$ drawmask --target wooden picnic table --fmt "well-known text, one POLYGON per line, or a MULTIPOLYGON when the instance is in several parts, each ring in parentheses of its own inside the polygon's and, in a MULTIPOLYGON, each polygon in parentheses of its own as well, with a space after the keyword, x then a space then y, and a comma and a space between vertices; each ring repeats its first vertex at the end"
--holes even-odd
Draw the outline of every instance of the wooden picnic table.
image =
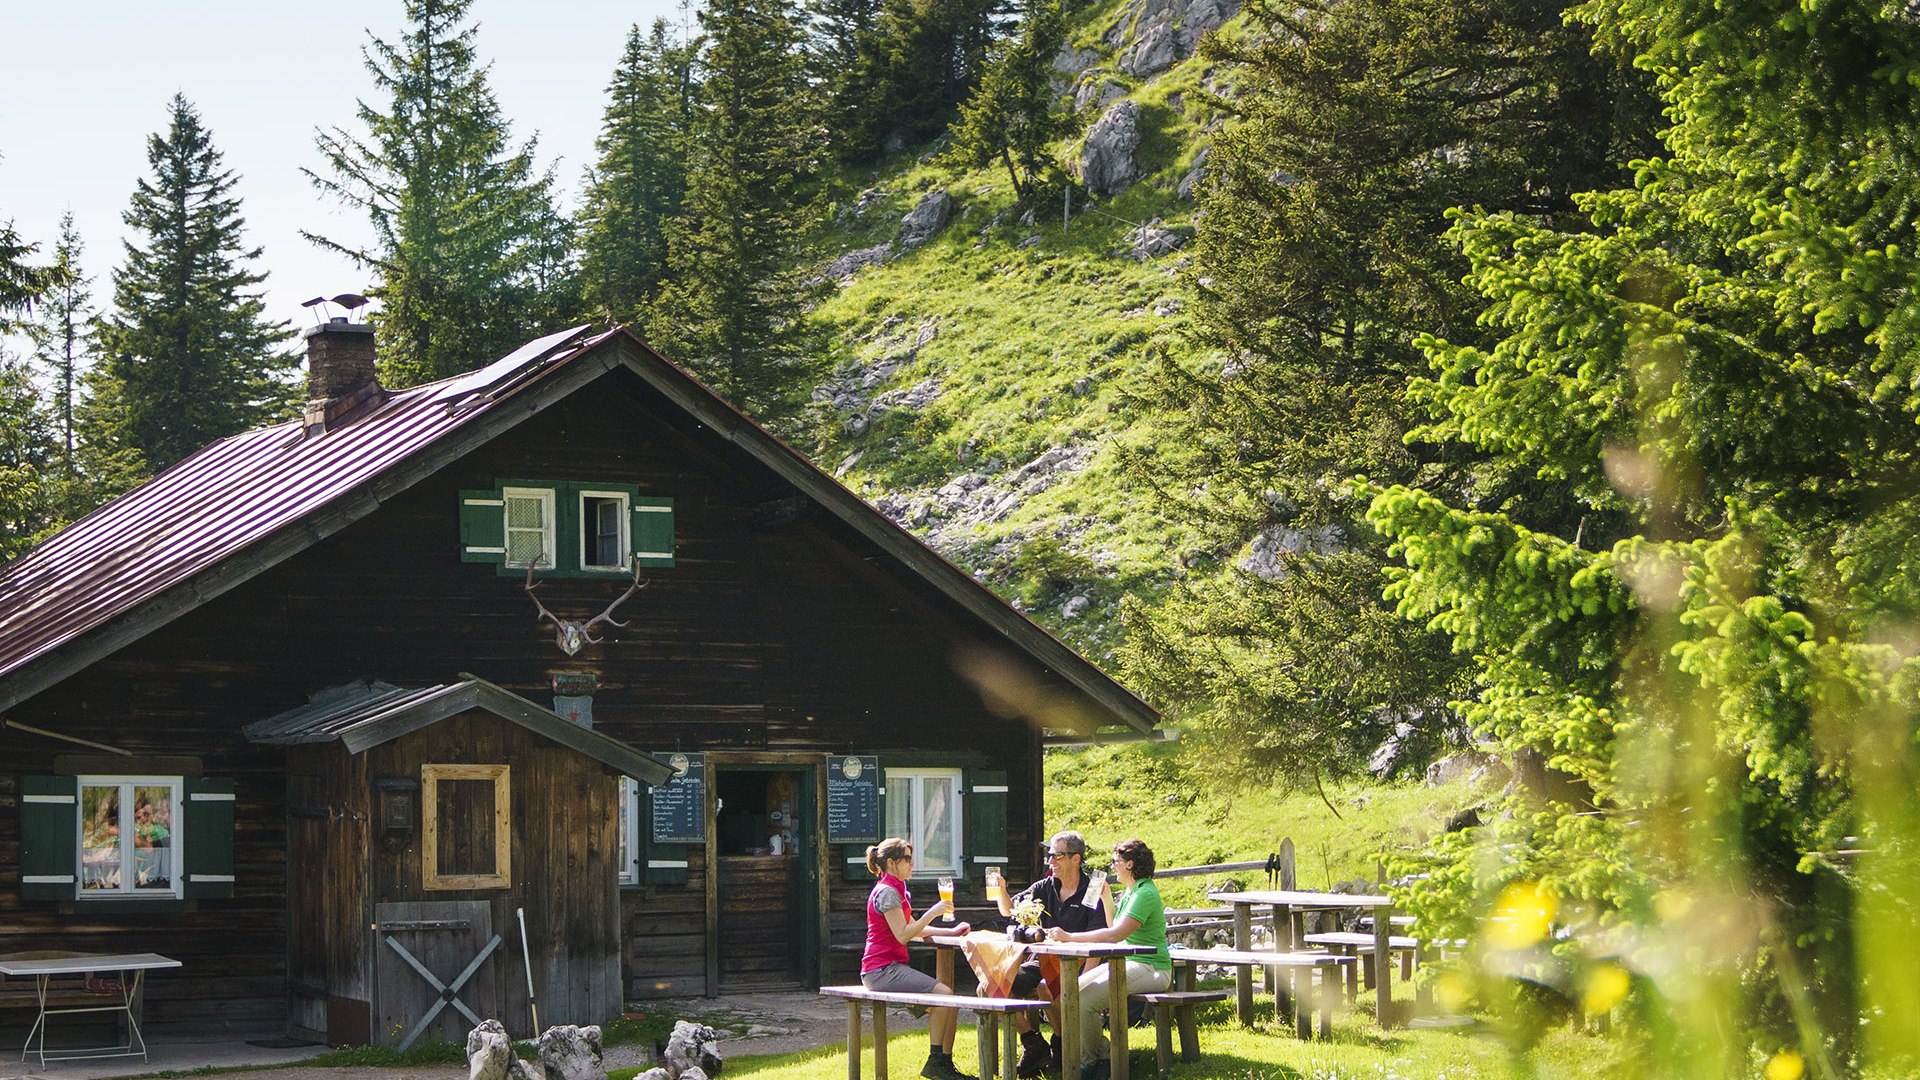
MULTIPOLYGON (((1035 955, 1052 955, 1061 963, 1060 1031, 1062 1068, 1077 1068, 1080 1060, 1079 999, 1078 980, 1087 960, 1105 960, 1109 967, 1109 1060, 1112 1080, 1128 1080, 1127 999, 1124 976, 1125 959, 1154 953, 1153 947, 1122 944, 1044 941, 1026 944, 1027 951, 1035 955)), ((927 939, 940 948, 936 956, 936 977, 952 987, 953 955, 965 939, 961 936, 937 936, 927 939)))
MULTIPOLYGON (((1255 908, 1271 908, 1276 952, 1291 952, 1304 947, 1304 912, 1319 910, 1371 910, 1374 915, 1374 959, 1377 1020, 1383 1028, 1394 1024, 1390 987, 1391 898, 1385 895, 1332 893, 1294 890, 1257 890, 1242 892, 1209 893, 1208 900, 1234 905, 1234 949, 1244 951, 1252 949, 1251 917, 1255 908)), ((1254 1014, 1251 968, 1242 968, 1236 975, 1236 1014, 1243 1024, 1251 1024, 1254 1014)))

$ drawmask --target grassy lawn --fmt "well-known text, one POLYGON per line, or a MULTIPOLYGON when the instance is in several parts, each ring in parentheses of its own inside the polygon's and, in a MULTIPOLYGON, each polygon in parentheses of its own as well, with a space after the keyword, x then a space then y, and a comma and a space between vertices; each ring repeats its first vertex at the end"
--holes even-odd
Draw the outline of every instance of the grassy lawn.
MULTIPOLYGON (((1387 847, 1417 846, 1437 832, 1447 815, 1478 798, 1464 783, 1431 788, 1415 784, 1326 784, 1325 801, 1315 789, 1291 791, 1279 787, 1240 792, 1223 791, 1196 771, 1205 767, 1176 745, 1051 750, 1047 757, 1046 826, 1048 830, 1080 829, 1097 852, 1131 836, 1147 841, 1162 868, 1264 859, 1288 837, 1294 841, 1299 886, 1319 890, 1337 881, 1376 877, 1376 853, 1387 847)), ((1257 871, 1201 877, 1168 878, 1160 884, 1169 906, 1205 905, 1205 891, 1233 878, 1246 888, 1265 888, 1265 874, 1257 871)))
MULTIPOLYGON (((1230 1006, 1224 1004, 1202 1014, 1200 1062, 1176 1063, 1170 1074, 1176 1080, 1338 1080, 1365 1078, 1400 1080, 1468 1080, 1521 1077, 1549 1080, 1617 1074, 1619 1065, 1614 1048, 1598 1038, 1557 1031, 1523 1060, 1516 1060, 1499 1039, 1490 1033, 1434 1030, 1381 1032, 1364 1016, 1350 1016, 1336 1026, 1333 1040, 1303 1042, 1268 1021, 1246 1030, 1233 1021, 1230 1006)), ((729 1059, 724 1075, 762 1080, 804 1080, 845 1074, 845 1041, 814 1051, 783 1055, 729 1059)), ((898 1033, 889 1040, 890 1073, 896 1077, 916 1075, 927 1051, 924 1031, 898 1033)), ((1154 1074, 1152 1028, 1135 1028, 1130 1039, 1133 1076, 1150 1079, 1154 1074)), ((972 1027, 963 1023, 955 1048, 955 1060, 965 1072, 973 1073, 976 1054, 972 1027)), ((863 1074, 871 1076, 871 1048, 863 1056, 863 1074)), ((621 1080, 634 1074, 614 1072, 609 1080, 621 1080)))

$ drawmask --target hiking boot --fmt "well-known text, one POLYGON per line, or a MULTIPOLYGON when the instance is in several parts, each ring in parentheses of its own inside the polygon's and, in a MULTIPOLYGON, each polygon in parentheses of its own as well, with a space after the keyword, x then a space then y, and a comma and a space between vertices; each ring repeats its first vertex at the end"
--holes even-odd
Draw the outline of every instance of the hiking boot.
POLYGON ((949 1057, 943 1056, 930 1056, 920 1072, 920 1076, 929 1080, 977 1080, 973 1076, 960 1072, 949 1057))
POLYGON ((1036 1031, 1021 1032, 1022 1051, 1016 1066, 1017 1076, 1030 1080, 1043 1076, 1051 1062, 1053 1054, 1045 1038, 1036 1031))
POLYGON ((1111 1065, 1108 1059, 1103 1058, 1090 1063, 1083 1064, 1080 1069, 1081 1080, 1110 1080, 1111 1074, 1111 1065))

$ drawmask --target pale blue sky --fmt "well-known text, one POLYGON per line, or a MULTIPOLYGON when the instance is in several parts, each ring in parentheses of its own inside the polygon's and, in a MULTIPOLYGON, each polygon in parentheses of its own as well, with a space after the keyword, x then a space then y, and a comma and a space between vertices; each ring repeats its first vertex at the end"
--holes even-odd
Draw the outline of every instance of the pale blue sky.
MULTIPOLYGON (((145 165, 145 138, 166 124, 166 102, 179 91, 197 106, 229 168, 235 170, 250 243, 261 247, 269 315, 303 326, 312 320, 298 304, 311 296, 364 290, 366 275, 300 238, 301 228, 360 241, 367 231, 362 220, 319 195, 299 169, 319 166, 313 135, 317 125, 354 124, 355 101, 373 93, 359 53, 370 31, 392 41, 403 28, 402 0, 336 0, 306 8, 276 0, 194 0, 168 5, 107 0, 24 0, 0 6, 0 56, 5 57, 7 91, 0 95, 0 218, 50 253, 61 212, 71 208, 86 246, 84 264, 105 304, 109 270, 121 260, 122 212, 145 165)), ((630 25, 683 17, 677 0, 577 0, 532 4, 476 0, 470 13, 479 26, 477 51, 491 66, 491 85, 518 141, 538 133, 540 164, 559 163, 556 175, 570 200, 592 155, 608 82, 630 25)))

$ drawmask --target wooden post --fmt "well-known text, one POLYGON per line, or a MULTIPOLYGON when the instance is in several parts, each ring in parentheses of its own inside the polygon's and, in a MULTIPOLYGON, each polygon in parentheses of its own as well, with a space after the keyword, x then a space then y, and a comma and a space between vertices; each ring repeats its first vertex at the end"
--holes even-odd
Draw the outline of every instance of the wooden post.
POLYGON ((1173 1053, 1172 1032, 1175 1008, 1171 1003, 1161 1002, 1154 1005, 1157 1075, 1164 1080, 1171 1068, 1173 1053))
POLYGON ((1111 1070, 1111 1080, 1128 1080, 1129 1069, 1128 1050, 1128 1007, 1124 964, 1126 959, 1120 955, 1108 958, 1109 978, 1109 1031, 1111 1070))
MULTIPOLYGON (((976 1033, 977 1075, 983 1080, 997 1075, 997 1014, 982 1009, 976 1013, 976 1033)), ((1011 1015, 1006 1019, 1011 1027, 1011 1015)))
POLYGON ((1311 1039, 1314 999, 1313 968, 1305 966, 1292 968, 1295 1012, 1294 1020, 1297 1035, 1304 1041, 1311 1039))
MULTIPOLYGON (((1246 1027, 1253 1024, 1253 1001, 1252 970, 1247 967, 1239 965, 1236 969, 1236 1011, 1239 1022, 1246 1027)), ((1235 903, 1233 907, 1233 948, 1238 951, 1251 950, 1251 905, 1235 903)))
MULTIPOLYGON (((1275 995, 1276 1019, 1283 1024, 1294 1021, 1300 1006, 1298 996, 1290 991, 1289 985, 1298 981, 1274 968, 1268 968, 1269 984, 1275 995)), ((1273 905, 1271 912, 1275 952, 1296 952, 1300 944, 1295 932, 1295 913, 1291 905, 1273 905)))
POLYGON ((861 1080, 862 1031, 862 1020, 861 1011, 864 1003, 857 999, 848 999, 849 1012, 847 1032, 848 1040, 848 1080, 861 1080))
POLYGON ((1391 953, 1390 946, 1392 905, 1384 905, 1375 910, 1374 933, 1374 964, 1377 1019, 1382 1027, 1393 1026, 1391 987, 1391 953))
MULTIPOLYGON (((1321 968, 1320 973, 1320 1016, 1319 1033, 1321 1039, 1327 1040, 1332 1038, 1332 1016, 1339 993, 1336 969, 1321 968)), ((1349 965, 1337 965, 1343 967, 1349 965)))
POLYGON ((880 1002, 874 1002, 872 1021, 874 1040, 874 1073, 877 1080, 888 1080, 888 1035, 885 1005, 880 1002))
MULTIPOLYGON (((1018 1047, 1017 1030, 1013 1014, 1007 1014, 1002 1018, 1000 1026, 1000 1077, 1004 1080, 1017 1080, 1017 1067, 1018 1047)), ((1036 1018, 1033 1028, 1037 1033, 1040 1029, 1036 1018)), ((982 1072, 981 1077, 985 1080, 988 1074, 982 1072)))
POLYGON ((1068 1077, 1076 1076, 1081 1060, 1081 1039, 1078 983, 1083 960, 1078 957, 1060 956, 1061 971, 1060 1026, 1062 1065, 1063 1074, 1068 1077))

